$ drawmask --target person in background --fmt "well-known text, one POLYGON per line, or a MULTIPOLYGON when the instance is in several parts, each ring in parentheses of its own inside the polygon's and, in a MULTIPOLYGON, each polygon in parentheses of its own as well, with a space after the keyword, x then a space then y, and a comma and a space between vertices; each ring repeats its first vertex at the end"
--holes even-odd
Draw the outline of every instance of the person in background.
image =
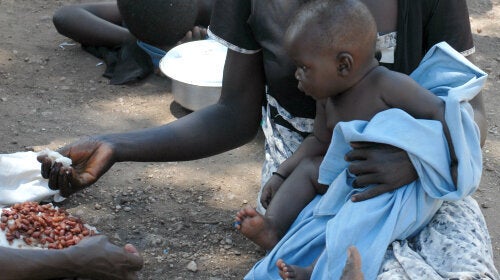
POLYGON ((104 2, 64 5, 53 14, 53 22, 56 29, 59 33, 81 44, 84 49, 105 61, 108 67, 104 76, 111 78, 113 84, 120 84, 141 79, 145 77, 154 70, 158 70, 158 64, 161 57, 172 47, 181 43, 206 38, 206 28, 209 24, 211 9, 215 0, 188 0, 184 1, 176 0, 165 1, 159 0, 143 0, 139 1, 119 0, 115 2, 104 2), (134 72, 127 69, 133 69, 140 72, 139 74, 131 73, 121 73, 120 71, 134 72), (146 58, 151 56, 152 66, 146 58), (122 66, 120 70, 121 63, 129 67, 122 66))
MULTIPOLYGON (((218 103, 192 113, 169 124, 135 131, 86 137, 62 147, 58 152, 72 159, 74 165, 69 168, 53 165, 48 158, 38 158, 42 165, 42 175, 49 180, 49 186, 68 196, 93 184, 117 162, 129 161, 148 162, 186 161, 211 156, 240 146, 253 139, 260 127, 264 130, 266 159, 262 174, 262 183, 277 186, 290 174, 286 164, 297 165, 285 161, 298 149, 302 142, 319 141, 311 134, 316 103, 296 88, 294 63, 287 55, 282 44, 284 33, 290 19, 305 0, 217 0, 214 5, 208 33, 210 37, 229 47, 224 72, 221 97, 218 103)), ((457 202, 445 202, 433 219, 411 243, 403 242, 401 247, 388 249, 383 267, 384 275, 422 275, 423 272, 444 277, 470 277, 494 273, 490 238, 480 209, 474 199, 467 197, 457 202)), ((363 0, 375 18, 379 35, 378 46, 381 51, 381 64, 392 70, 408 74, 416 68, 426 52, 436 43, 445 41, 468 58, 475 52, 465 0, 389 0, 379 1, 363 0)), ((353 142, 351 151, 346 154, 350 172, 356 175, 353 187, 376 186, 351 197, 355 201, 361 201, 398 188, 416 179, 417 175, 406 153, 400 149, 388 145, 353 142)), ((483 145, 486 135, 486 123, 482 95, 478 94, 471 102, 483 145)))

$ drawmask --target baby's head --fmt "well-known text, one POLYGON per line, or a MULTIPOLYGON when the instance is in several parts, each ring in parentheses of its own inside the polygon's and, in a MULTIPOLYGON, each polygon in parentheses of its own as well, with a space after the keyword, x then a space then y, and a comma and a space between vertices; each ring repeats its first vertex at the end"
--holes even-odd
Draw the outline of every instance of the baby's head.
POLYGON ((377 35, 377 30, 375 20, 366 6, 358 0, 313 0, 303 5, 296 14, 287 30, 284 40, 285 46, 288 52, 297 65, 296 77, 299 81, 299 88, 315 98, 322 98, 316 95, 318 91, 329 93, 336 93, 345 90, 349 83, 353 83, 352 79, 359 79, 357 72, 362 70, 375 58, 375 46, 377 35), (310 85, 321 87, 316 89, 310 88, 303 88, 310 85))
POLYGON ((126 26, 133 35, 140 40, 153 45, 162 47, 175 45, 187 32, 193 28, 196 18, 198 12, 196 0, 118 0, 117 2, 120 13, 126 26))

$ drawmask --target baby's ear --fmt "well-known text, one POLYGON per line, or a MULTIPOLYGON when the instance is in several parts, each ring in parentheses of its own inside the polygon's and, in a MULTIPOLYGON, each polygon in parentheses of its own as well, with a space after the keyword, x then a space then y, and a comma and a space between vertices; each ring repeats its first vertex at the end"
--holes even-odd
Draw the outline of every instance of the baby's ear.
POLYGON ((353 64, 353 58, 351 54, 347 52, 342 52, 337 55, 337 70, 339 75, 342 76, 347 76, 350 72, 352 68, 353 64))

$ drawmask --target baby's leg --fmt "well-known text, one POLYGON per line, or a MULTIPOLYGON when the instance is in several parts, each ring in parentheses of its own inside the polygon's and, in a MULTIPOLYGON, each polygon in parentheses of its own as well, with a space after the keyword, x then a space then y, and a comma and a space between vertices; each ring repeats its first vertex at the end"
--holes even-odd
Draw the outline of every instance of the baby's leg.
POLYGON ((276 229, 280 239, 286 233, 291 225, 305 206, 313 200, 317 193, 324 193, 328 187, 318 183, 319 166, 323 158, 321 157, 303 159, 299 164, 282 184, 272 199, 266 211, 265 216, 276 229))
POLYGON ((278 243, 279 239, 277 232, 273 224, 271 224, 269 220, 261 214, 257 212, 255 208, 249 206, 240 210, 236 215, 236 228, 244 235, 253 242, 258 245, 262 248, 266 250, 270 250, 278 243))
POLYGON ((267 250, 272 249, 285 233, 303 208, 313 199, 320 188, 327 188, 324 186, 320 186, 317 182, 319 167, 322 158, 304 159, 284 182, 273 198, 264 216, 258 213, 255 209, 248 207, 239 211, 236 216, 237 228, 248 238, 258 245, 267 250))

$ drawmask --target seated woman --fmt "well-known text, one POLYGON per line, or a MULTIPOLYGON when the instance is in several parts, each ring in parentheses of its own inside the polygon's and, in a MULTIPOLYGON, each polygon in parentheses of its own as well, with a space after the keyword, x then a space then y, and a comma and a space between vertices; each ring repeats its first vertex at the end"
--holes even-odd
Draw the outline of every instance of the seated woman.
MULTIPOLYGON (((179 43, 206 38, 206 28, 209 23, 212 6, 215 0, 177 0, 167 1, 155 0, 141 1, 119 0, 115 2, 91 3, 64 6, 57 10, 53 17, 53 23, 59 33, 82 44, 83 48, 98 57, 103 58, 108 66, 107 72, 116 72, 115 68, 116 60, 125 60, 132 56, 131 62, 135 62, 142 71, 135 79, 140 79, 152 72, 153 68, 158 68, 159 59, 164 55, 165 51, 179 43), (132 50, 121 55, 109 56, 108 52, 118 52, 124 46, 131 46, 132 50), (153 66, 144 61, 144 52, 137 50, 136 40, 141 49, 151 57, 153 66), (110 57, 115 58, 109 62, 110 57)), ((134 77, 122 79, 121 84, 134 79, 134 77)), ((104 73, 108 77, 113 78, 113 73, 104 73)))

